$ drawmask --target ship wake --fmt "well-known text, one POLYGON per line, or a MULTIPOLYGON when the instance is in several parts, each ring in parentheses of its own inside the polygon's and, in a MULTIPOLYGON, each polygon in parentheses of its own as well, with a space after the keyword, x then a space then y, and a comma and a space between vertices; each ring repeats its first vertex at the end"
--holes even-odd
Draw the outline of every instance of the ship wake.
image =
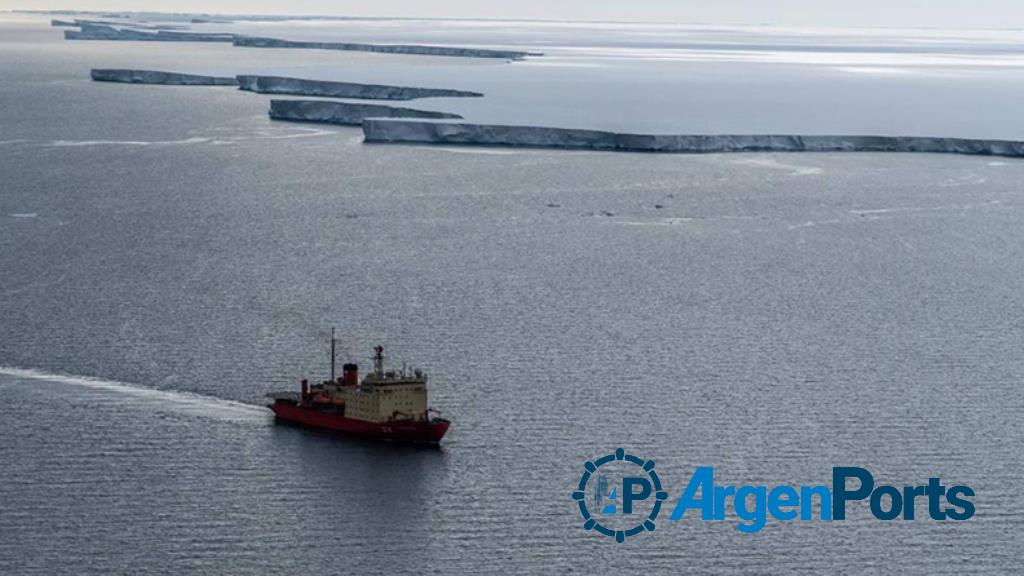
POLYGON ((26 383, 33 382, 44 382, 84 388, 92 392, 102 394, 127 406, 142 407, 219 420, 246 422, 267 422, 270 414, 263 407, 191 392, 162 390, 129 383, 86 376, 52 373, 39 370, 0 366, 0 377, 10 377, 0 380, 26 383))

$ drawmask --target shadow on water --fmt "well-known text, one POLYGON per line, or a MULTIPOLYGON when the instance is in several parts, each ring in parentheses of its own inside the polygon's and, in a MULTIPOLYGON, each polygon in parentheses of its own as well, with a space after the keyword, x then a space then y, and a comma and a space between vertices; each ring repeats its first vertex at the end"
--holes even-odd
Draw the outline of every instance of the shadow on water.
POLYGON ((442 447, 387 442, 307 428, 279 421, 271 430, 270 435, 280 470, 294 479, 289 483, 302 503, 303 517, 298 523, 308 528, 330 534, 346 534, 345 545, 378 546, 385 535, 402 542, 402 546, 392 548, 386 558, 375 557, 373 570, 404 570, 421 563, 433 545, 433 527, 444 521, 437 505, 452 488, 449 454, 442 447))

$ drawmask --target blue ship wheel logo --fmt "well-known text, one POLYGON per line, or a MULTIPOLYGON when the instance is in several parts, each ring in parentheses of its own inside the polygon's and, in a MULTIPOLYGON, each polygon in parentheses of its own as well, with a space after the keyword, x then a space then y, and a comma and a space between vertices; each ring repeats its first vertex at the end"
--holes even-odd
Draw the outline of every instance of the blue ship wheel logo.
MULTIPOLYGON (((645 531, 654 531, 655 521, 660 511, 662 504, 668 496, 662 487, 659 477, 654 470, 655 464, 653 460, 644 460, 619 448, 615 452, 584 464, 585 469, 577 489, 572 494, 572 498, 576 501, 584 521, 583 528, 588 531, 592 530, 605 536, 611 537, 620 543, 627 537, 635 536, 645 531), (652 494, 655 499, 649 514, 639 523, 627 529, 613 529, 595 518, 588 507, 586 497, 588 484, 592 478, 597 478, 597 496, 595 500, 599 503, 608 483, 604 477, 597 474, 601 467, 615 462, 623 462, 633 464, 646 474, 646 478, 631 478, 632 483, 646 483, 646 493, 634 494, 624 487, 622 496, 624 513, 628 513, 631 505, 630 498, 641 495, 645 499, 652 494)), ((616 510, 617 489, 613 488, 608 498, 610 503, 600 508, 601 514, 614 514, 616 510)))

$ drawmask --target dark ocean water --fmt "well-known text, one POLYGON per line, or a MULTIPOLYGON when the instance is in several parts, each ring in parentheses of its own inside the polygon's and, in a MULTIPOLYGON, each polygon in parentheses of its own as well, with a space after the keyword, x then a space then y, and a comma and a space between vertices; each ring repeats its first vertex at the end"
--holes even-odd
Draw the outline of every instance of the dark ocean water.
POLYGON ((668 156, 362 145, 359 130, 270 123, 265 98, 228 89, 92 84, 87 70, 98 61, 170 69, 198 58, 218 58, 228 47, 63 43, 44 27, 0 22, 0 574, 480 573, 484 572, 923 573, 1014 573, 1024 552, 1021 487, 1024 356, 1024 162, 958 156, 843 154, 668 156), (584 531, 570 497, 586 461, 620 446, 656 461, 674 499, 695 466, 714 465, 719 483, 830 484, 832 466, 864 465, 882 482, 917 485, 934 475, 975 488, 978 513, 969 522, 880 522, 858 506, 847 522, 770 522, 758 535, 741 535, 733 522, 662 521, 654 533, 617 546, 584 531), (346 357, 366 363, 373 343, 383 343, 396 362, 411 361, 431 373, 431 403, 455 421, 441 451, 344 440, 273 424, 262 394, 327 372, 326 336, 337 325, 346 357))

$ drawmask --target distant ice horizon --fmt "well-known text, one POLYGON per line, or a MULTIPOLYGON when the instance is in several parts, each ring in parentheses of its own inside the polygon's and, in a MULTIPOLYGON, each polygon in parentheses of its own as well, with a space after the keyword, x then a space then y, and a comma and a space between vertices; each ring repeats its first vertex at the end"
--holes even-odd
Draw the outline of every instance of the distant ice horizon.
POLYGON ((55 2, 48 0, 22 0, 7 7, 7 11, 55 11, 199 14, 239 17, 263 17, 475 20, 628 24, 772 26, 777 27, 954 29, 1019 30, 1024 34, 1024 4, 1010 0, 980 0, 968 6, 954 0, 939 0, 927 3, 927 10, 919 2, 875 0, 856 2, 833 0, 777 0, 771 3, 752 0, 731 0, 713 3, 675 2, 664 0, 641 0, 625 6, 617 3, 598 3, 575 0, 521 0, 511 5, 484 4, 467 0, 438 0, 429 4, 412 0, 381 0, 371 3, 356 1, 293 0, 283 9, 280 3, 269 0, 242 1, 238 0, 187 0, 175 2, 159 0, 142 4, 133 1, 111 0, 104 1, 74 0, 55 2))
MULTIPOLYGON (((90 67, 153 70, 220 77, 252 74, 383 85, 440 87, 486 94, 484 98, 424 102, 420 109, 459 115, 469 123, 541 126, 637 134, 770 134, 902 136, 1021 140, 1024 122, 1015 112, 1024 93, 1018 78, 1024 67, 1024 44, 1018 31, 923 29, 867 29, 726 25, 545 23, 475 20, 370 20, 345 18, 295 21, 187 14, 161 15, 153 12, 129 15, 148 24, 173 24, 188 31, 304 42, 339 42, 402 45, 440 45, 470 49, 506 50, 544 54, 509 66, 472 59, 388 58, 305 51, 299 66, 281 53, 227 49, 217 60, 220 48, 177 42, 166 50, 179 55, 172 67, 156 65, 140 53, 90 62, 90 67)), ((111 19, 100 16, 32 15, 40 35, 59 36, 48 20, 111 19)), ((94 50, 89 44, 77 44, 77 50, 94 50)), ((153 47, 138 45, 143 53, 153 47)))

